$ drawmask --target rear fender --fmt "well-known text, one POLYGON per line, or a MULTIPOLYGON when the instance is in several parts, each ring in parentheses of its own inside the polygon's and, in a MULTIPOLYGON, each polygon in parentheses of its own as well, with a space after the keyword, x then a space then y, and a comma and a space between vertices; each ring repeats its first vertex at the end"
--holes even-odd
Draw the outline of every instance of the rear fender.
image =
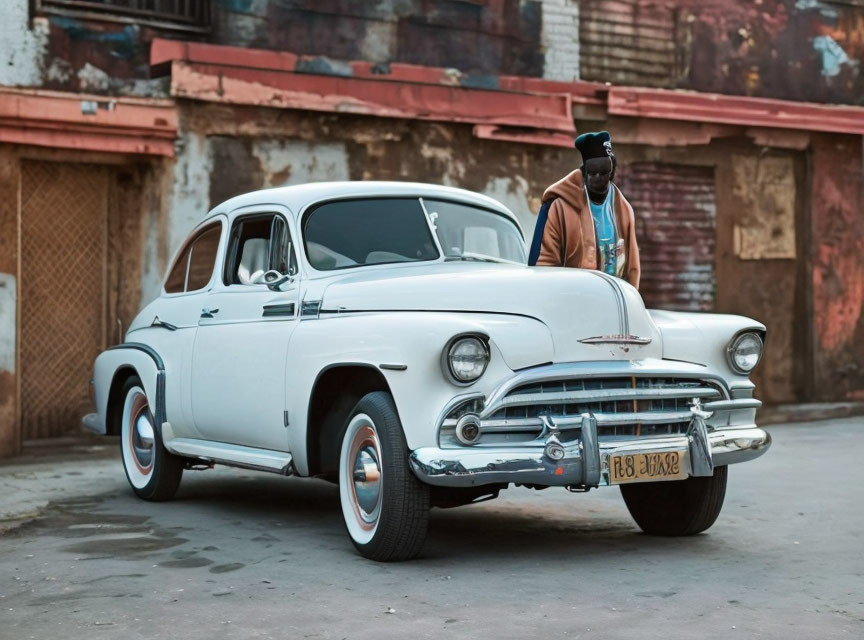
POLYGON ((107 434, 108 405, 112 388, 119 375, 124 375, 124 370, 132 370, 140 379, 158 427, 165 421, 165 400, 164 364, 159 354, 148 345, 140 343, 125 343, 108 349, 99 355, 94 364, 94 391, 97 414, 97 419, 93 427, 100 433, 107 434))

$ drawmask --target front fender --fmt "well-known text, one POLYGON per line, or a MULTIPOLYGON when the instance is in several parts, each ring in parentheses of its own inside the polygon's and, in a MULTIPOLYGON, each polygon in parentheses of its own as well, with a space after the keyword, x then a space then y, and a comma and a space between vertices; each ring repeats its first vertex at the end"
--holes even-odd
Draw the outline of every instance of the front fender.
POLYGON ((470 393, 488 393, 499 383, 513 374, 513 365, 527 366, 552 360, 552 341, 544 324, 532 319, 512 316, 464 313, 429 312, 387 312, 326 317, 302 322, 293 335, 289 348, 287 383, 287 405, 293 409, 289 430, 289 446, 301 476, 308 472, 306 442, 309 402, 317 376, 325 369, 339 364, 371 366, 380 371, 386 380, 399 413, 408 447, 437 446, 437 421, 443 409, 455 396, 470 393), (472 386, 460 386, 450 381, 441 369, 441 352, 454 334, 478 333, 490 336, 490 362, 484 375, 472 386), (404 365, 404 369, 394 369, 385 365, 404 365))
POLYGON ((746 317, 728 314, 698 313, 650 310, 650 314, 660 330, 663 338, 663 358, 700 364, 725 378, 728 386, 752 386, 747 375, 741 374, 732 369, 727 358, 727 349, 734 336, 743 331, 750 330, 764 334, 767 328, 757 321, 746 317))

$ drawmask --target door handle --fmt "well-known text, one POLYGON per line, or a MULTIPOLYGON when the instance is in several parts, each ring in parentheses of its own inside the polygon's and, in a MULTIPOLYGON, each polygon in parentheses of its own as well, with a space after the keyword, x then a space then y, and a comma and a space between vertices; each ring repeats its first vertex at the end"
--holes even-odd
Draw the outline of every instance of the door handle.
POLYGON ((219 312, 218 308, 211 309, 209 308, 202 308, 200 318, 213 318, 215 314, 219 312))

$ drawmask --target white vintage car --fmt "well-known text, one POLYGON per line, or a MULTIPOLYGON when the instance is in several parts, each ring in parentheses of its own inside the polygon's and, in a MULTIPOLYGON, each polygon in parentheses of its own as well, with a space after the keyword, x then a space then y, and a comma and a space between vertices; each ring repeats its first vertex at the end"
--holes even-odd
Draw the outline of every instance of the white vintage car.
POLYGON ((317 183, 259 191, 234 198, 213 209, 190 234, 169 269, 161 295, 138 314, 123 342, 96 358, 94 377, 96 413, 84 417, 85 426, 99 433, 120 435, 125 472, 136 495, 146 500, 166 500, 174 495, 184 469, 203 469, 218 463, 290 475, 321 477, 338 483, 346 530, 360 554, 379 561, 414 557, 423 547, 430 506, 454 506, 492 498, 511 484, 539 489, 556 485, 577 493, 604 485, 619 485, 628 509, 642 530, 657 535, 691 535, 711 527, 722 506, 729 464, 751 460, 766 452, 771 437, 753 423, 758 406, 748 374, 760 360, 766 327, 750 319, 728 315, 646 311, 638 291, 625 282, 596 271, 526 266, 524 239, 515 216, 493 199, 469 191, 426 184, 383 182, 317 183))

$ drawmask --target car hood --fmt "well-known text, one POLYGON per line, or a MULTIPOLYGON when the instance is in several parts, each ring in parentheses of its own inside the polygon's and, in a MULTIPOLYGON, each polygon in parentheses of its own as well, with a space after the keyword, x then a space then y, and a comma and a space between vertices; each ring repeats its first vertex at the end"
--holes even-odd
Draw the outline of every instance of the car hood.
POLYGON ((554 362, 662 357, 661 333, 648 314, 636 289, 624 281, 590 270, 524 266, 520 265, 460 262, 404 266, 386 269, 373 269, 336 278, 323 292, 321 313, 343 313, 373 311, 438 311, 506 314, 532 317, 544 323, 550 330, 554 346, 554 362))

